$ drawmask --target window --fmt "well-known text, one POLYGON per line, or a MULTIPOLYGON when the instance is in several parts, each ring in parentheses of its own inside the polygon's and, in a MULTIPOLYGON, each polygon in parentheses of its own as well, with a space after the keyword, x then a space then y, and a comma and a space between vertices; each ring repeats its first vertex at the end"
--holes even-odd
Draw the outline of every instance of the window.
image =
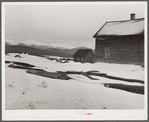
POLYGON ((110 58, 110 47, 105 47, 104 52, 106 60, 108 58, 110 58))

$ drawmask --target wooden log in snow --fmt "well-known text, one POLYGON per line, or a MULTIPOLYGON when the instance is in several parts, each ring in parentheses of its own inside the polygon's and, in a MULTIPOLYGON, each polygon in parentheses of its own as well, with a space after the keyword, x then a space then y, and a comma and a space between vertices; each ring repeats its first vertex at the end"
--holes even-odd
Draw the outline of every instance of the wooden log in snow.
POLYGON ((120 84, 116 84, 112 83, 114 84, 106 83, 105 82, 104 86, 109 88, 113 88, 123 90, 129 92, 141 94, 144 94, 144 86, 136 86, 128 85, 120 84))
POLYGON ((72 79, 69 77, 64 73, 48 72, 43 70, 33 69, 28 69, 26 72, 28 73, 37 75, 50 78, 56 79, 67 80, 72 79))

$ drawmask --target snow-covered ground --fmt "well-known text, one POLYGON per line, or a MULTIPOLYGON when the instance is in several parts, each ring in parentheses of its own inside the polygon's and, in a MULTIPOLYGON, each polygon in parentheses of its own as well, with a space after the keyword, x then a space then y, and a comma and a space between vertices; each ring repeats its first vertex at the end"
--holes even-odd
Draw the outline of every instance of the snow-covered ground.
MULTIPOLYGON (((6 88, 5 95, 5 106, 7 110, 14 109, 144 109, 144 95, 128 92, 121 90, 110 88, 104 87, 102 83, 117 83, 129 85, 135 85, 140 86, 145 85, 140 83, 132 83, 124 81, 114 80, 96 76, 91 76, 100 80, 92 80, 82 75, 70 74, 68 75, 74 79, 66 80, 53 79, 35 75, 26 73, 26 69, 16 69, 8 67, 8 63, 5 66, 5 90, 6 88)), ((14 61, 28 63, 34 65, 38 68, 40 68, 50 72, 61 71, 86 71, 97 70, 101 72, 101 73, 105 73, 109 75, 121 77, 125 78, 136 79, 144 80, 144 68, 140 66, 136 65, 129 65, 101 63, 96 63, 92 64, 88 63, 78 63, 71 61, 68 63, 57 63, 55 60, 51 61, 45 58, 41 57, 33 56, 25 54, 19 54, 23 58, 13 57, 17 54, 9 54, 5 56, 5 61, 14 61)))

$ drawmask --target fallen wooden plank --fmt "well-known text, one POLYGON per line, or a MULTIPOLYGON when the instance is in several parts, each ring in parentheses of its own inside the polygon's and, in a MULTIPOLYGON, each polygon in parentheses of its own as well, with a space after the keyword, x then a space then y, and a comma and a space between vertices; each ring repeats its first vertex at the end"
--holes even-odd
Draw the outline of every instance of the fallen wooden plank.
POLYGON ((15 65, 12 64, 8 66, 8 67, 20 69, 34 69, 32 67, 28 67, 15 65))
POLYGON ((110 83, 112 84, 108 83, 105 83, 104 86, 109 88, 113 88, 123 90, 129 92, 141 94, 144 94, 144 86, 134 86, 130 85, 118 84, 114 84, 110 83))
POLYGON ((5 61, 5 63, 11 63, 12 62, 13 64, 20 65, 26 67, 34 67, 36 66, 26 63, 18 62, 14 61, 5 61))
POLYGON ((144 84, 144 81, 135 79, 130 79, 118 77, 107 75, 104 75, 100 77, 103 77, 116 80, 120 80, 129 82, 133 82, 140 83, 144 84))
POLYGON ((41 76, 55 79, 68 80, 73 78, 68 77, 65 73, 60 73, 52 72, 48 72, 43 70, 33 69, 29 69, 25 72, 32 74, 41 76))

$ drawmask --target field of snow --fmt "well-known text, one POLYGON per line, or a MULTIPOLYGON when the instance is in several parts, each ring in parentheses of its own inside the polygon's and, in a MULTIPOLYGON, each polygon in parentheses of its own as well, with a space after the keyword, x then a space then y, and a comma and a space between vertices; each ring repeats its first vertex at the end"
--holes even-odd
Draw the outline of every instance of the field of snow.
MULTIPOLYGON (((69 74, 69 77, 74 78, 69 80, 65 80, 53 79, 31 74, 26 73, 26 69, 17 69, 8 67, 9 64, 5 64, 5 107, 7 110, 26 109, 144 109, 144 95, 111 88, 104 87, 103 83, 116 83, 128 85, 139 86, 144 86, 144 84, 138 83, 132 83, 124 81, 114 80, 96 76, 91 76, 100 80, 92 80, 82 75, 73 74, 69 74)), ((98 63, 91 64, 87 63, 81 64, 83 63, 78 63, 71 61, 68 63, 57 63, 55 60, 51 61, 43 57, 32 56, 25 54, 19 54, 21 58, 14 56, 18 54, 9 54, 5 56, 5 61, 15 61, 19 62, 28 63, 34 65, 38 68, 43 69, 50 72, 63 71, 86 71, 97 70, 101 72, 101 73, 105 73, 109 75, 121 77, 126 78, 144 80, 144 68, 140 66, 136 65, 129 65, 98 63)))

